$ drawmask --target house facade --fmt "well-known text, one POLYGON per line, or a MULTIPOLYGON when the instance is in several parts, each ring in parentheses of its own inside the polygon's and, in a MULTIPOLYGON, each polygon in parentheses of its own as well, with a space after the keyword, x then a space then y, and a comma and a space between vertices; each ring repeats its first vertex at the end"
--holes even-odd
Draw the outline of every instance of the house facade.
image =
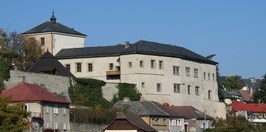
POLYGON ((85 47, 85 39, 86 35, 74 30, 74 28, 70 28, 57 22, 53 12, 52 17, 51 15, 50 21, 45 22, 21 34, 25 37, 33 37, 38 41, 39 41, 42 46, 42 48, 44 52, 48 50, 48 51, 54 55, 62 49, 65 48, 72 48, 85 47))
POLYGON ((236 101, 229 105, 229 109, 234 112, 236 116, 240 116, 245 117, 248 121, 253 123, 257 125, 265 125, 266 123, 266 104, 262 104, 250 103, 247 104, 243 102, 238 102, 236 101))
POLYGON ((69 104, 67 100, 60 98, 51 93, 47 90, 38 85, 34 84, 24 83, 18 83, 18 84, 12 87, 5 90, 1 93, 1 96, 11 96, 11 98, 14 103, 17 102, 25 102, 25 104, 22 108, 31 113, 29 119, 31 126, 30 131, 46 131, 44 130, 69 131, 70 129, 69 104))
POLYGON ((225 106, 223 103, 219 103, 218 94, 218 89, 216 77, 216 65, 217 63, 189 50, 181 47, 142 40, 131 44, 127 42, 123 45, 106 46, 81 48, 65 49, 61 50, 56 56, 65 67, 71 71, 71 73, 77 77, 88 78, 94 78, 108 82, 119 83, 121 82, 126 83, 132 83, 136 84, 138 90, 142 95, 142 100, 151 100, 172 105, 191 105, 202 111, 207 111, 208 114, 214 117, 220 117, 225 118, 225 106))

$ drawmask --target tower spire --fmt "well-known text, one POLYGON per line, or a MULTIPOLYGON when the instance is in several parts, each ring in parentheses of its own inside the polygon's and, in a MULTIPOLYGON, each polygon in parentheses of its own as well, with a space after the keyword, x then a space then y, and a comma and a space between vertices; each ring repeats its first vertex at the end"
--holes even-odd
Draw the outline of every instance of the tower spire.
POLYGON ((54 15, 54 10, 52 11, 52 15, 50 19, 50 20, 52 23, 56 23, 56 17, 54 15))

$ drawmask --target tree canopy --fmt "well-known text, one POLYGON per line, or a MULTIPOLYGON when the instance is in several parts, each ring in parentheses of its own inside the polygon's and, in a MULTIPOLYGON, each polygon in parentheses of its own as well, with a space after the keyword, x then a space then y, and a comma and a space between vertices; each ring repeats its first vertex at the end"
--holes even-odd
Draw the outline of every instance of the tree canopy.
POLYGON ((119 100, 123 100, 124 97, 128 97, 131 101, 139 101, 141 97, 141 93, 138 92, 135 84, 124 83, 120 83, 117 85, 118 91, 118 93, 114 95, 113 99, 112 100, 113 103, 117 102, 119 100))
POLYGON ((25 130, 30 127, 29 126, 30 124, 27 118, 28 117, 30 113, 29 114, 26 110, 22 109, 23 103, 19 103, 13 104, 12 103, 9 97, 1 97, 0 95, 0 131, 5 131, 16 132, 25 130))
POLYGON ((266 73, 263 77, 263 78, 260 85, 257 90, 256 90, 253 98, 255 102, 260 103, 266 103, 266 73))
POLYGON ((243 86, 240 81, 241 81, 241 77, 237 75, 233 76, 231 76, 227 78, 224 84, 224 87, 228 89, 242 89, 243 87, 243 86))

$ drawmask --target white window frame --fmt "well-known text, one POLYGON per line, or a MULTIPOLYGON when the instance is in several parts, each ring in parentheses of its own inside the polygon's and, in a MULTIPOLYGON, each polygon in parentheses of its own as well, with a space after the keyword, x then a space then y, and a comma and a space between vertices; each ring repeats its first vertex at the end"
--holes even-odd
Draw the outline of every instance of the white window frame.
POLYGON ((180 66, 173 66, 173 75, 179 75, 179 72, 180 66))
POLYGON ((173 85, 174 89, 174 93, 181 93, 181 84, 175 83, 173 85))
POLYGON ((190 76, 190 67, 185 67, 186 75, 186 76, 190 76))

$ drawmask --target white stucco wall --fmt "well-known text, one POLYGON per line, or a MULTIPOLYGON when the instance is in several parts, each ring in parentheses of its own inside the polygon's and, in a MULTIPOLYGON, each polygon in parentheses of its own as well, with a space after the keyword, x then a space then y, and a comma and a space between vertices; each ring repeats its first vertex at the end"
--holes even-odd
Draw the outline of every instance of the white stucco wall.
POLYGON ((34 37, 37 41, 41 42, 41 38, 44 38, 45 40, 45 45, 42 45, 42 48, 45 53, 47 50, 53 54, 54 55, 58 53, 61 49, 70 48, 78 48, 85 47, 85 36, 81 36, 77 35, 67 34, 55 32, 47 32, 43 33, 37 33, 24 35, 27 36, 34 37))
POLYGON ((107 82, 120 82, 133 83, 137 85, 137 89, 143 94, 142 100, 151 100, 156 101, 160 103, 168 103, 171 105, 189 105, 193 106, 201 111, 206 111, 208 115, 210 115, 213 117, 220 117, 225 118, 225 105, 219 102, 218 95, 218 89, 216 77, 216 66, 214 65, 185 60, 178 58, 158 56, 150 55, 133 54, 129 55, 126 55, 110 57, 85 58, 69 59, 65 59, 59 60, 63 65, 70 64, 71 66, 71 71, 76 77, 80 77, 93 78, 103 80, 107 82), (117 80, 106 80, 106 73, 109 69, 109 63, 113 63, 114 67, 120 65, 121 77, 117 80), (174 83, 180 84, 181 93, 174 93, 174 83), (173 75, 173 66, 179 66, 180 75, 173 75), (82 63, 82 72, 76 72, 76 63, 82 63), (93 72, 88 72, 88 63, 93 63, 93 72), (190 76, 186 76, 186 72, 185 67, 190 67, 190 76), (194 68, 198 69, 198 78, 194 77, 194 68), (157 92, 157 83, 161 84, 161 92, 157 92), (199 95, 195 95, 195 86, 199 87, 199 95), (155 60, 155 68, 151 68, 151 60, 155 60), (163 68, 159 70, 159 61, 163 61, 163 68), (191 86, 189 95, 187 88, 189 84, 191 86), (143 67, 140 67, 140 61, 143 61, 143 67), (129 61, 132 65, 132 67, 129 66, 129 61), (208 73, 211 76, 208 79, 208 73), (204 71, 206 76, 204 79, 204 71), (210 91, 210 99, 208 94, 210 91), (144 88, 142 86, 144 82, 144 88), (119 62, 117 61, 119 58, 119 62))
POLYGON ((85 37, 81 36, 78 36, 66 34, 57 33, 53 33, 53 55, 57 54, 61 49, 70 48, 78 48, 85 47, 85 37))

